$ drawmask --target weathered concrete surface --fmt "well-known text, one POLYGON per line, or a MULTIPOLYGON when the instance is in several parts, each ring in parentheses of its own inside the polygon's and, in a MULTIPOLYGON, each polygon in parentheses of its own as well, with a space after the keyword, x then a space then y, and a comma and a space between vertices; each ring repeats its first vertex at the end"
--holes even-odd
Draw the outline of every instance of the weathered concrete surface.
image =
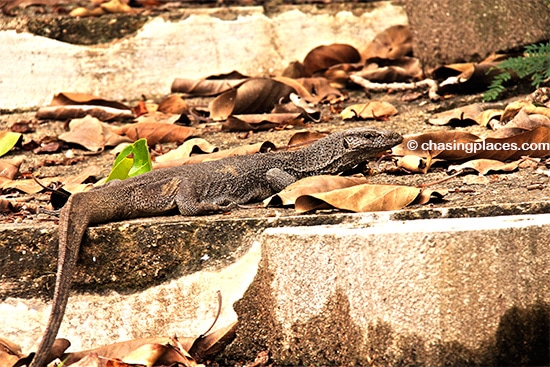
POLYGON ((269 349, 276 363, 287 365, 351 365, 356 364, 381 366, 506 365, 546 365, 549 361, 550 295, 550 214, 531 216, 422 220, 414 221, 373 223, 364 227, 323 226, 267 229, 262 237, 262 259, 256 279, 235 309, 243 321, 237 333, 238 337, 226 353, 251 358, 260 351, 269 349))
MULTIPOLYGON (((193 9, 152 18, 134 33, 107 43, 92 45, 76 45, 16 30, 0 30, 0 53, 3 57, 0 72, 0 109, 9 110, 34 107, 48 104, 55 93, 70 91, 90 93, 117 100, 139 100, 142 94, 151 97, 168 95, 174 78, 199 78, 235 70, 254 76, 280 72, 292 61, 302 60, 310 50, 319 45, 335 43, 347 43, 361 49, 379 32, 392 25, 406 24, 407 18, 402 8, 386 1, 373 4, 350 4, 333 9, 319 10, 309 7, 280 7, 279 12, 267 14, 262 7, 219 9, 193 9)), ((113 26, 117 27, 115 16, 113 26)))
MULTIPOLYGON (((258 351, 269 350, 278 363, 307 365, 360 363, 387 366, 414 364, 420 366, 455 365, 515 365, 514 360, 541 366, 548 355, 550 300, 550 214, 478 218, 441 218, 493 213, 485 208, 462 210, 422 210, 379 213, 296 216, 279 215, 251 218, 238 211, 228 219, 222 215, 194 218, 169 217, 125 221, 90 228, 84 241, 76 276, 76 292, 72 295, 60 335, 72 341, 74 351, 132 338, 169 335, 198 336, 210 325, 217 307, 216 290, 221 290, 224 305, 219 327, 236 320, 233 304, 241 322, 237 340, 225 351, 228 357, 253 359, 258 351), (410 218, 439 218, 430 220, 410 218)), ((35 348, 50 311, 45 301, 35 298, 54 280, 56 244, 54 224, 29 226, 0 225, 0 321, 2 336, 21 345, 28 353, 35 348)), ((547 212, 549 203, 502 206, 500 213, 547 212)))
POLYGON ((442 0, 435 1, 429 0, 403 0, 403 5, 407 13, 413 36, 413 52, 423 63, 427 68, 462 61, 479 61, 492 53, 517 48, 525 45, 550 39, 550 9, 545 0, 466 0, 462 1, 442 0))

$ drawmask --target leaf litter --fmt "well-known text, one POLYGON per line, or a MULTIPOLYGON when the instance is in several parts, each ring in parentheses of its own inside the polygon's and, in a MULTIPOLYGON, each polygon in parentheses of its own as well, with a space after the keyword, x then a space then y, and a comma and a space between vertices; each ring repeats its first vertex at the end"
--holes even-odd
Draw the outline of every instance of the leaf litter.
MULTIPOLYGON (((392 129, 408 135, 400 146, 393 148, 393 159, 380 159, 362 168, 364 175, 311 177, 297 182, 264 203, 281 214, 288 210, 279 206, 294 206, 296 212, 303 213, 318 210, 367 211, 392 210, 423 205, 468 206, 493 202, 495 195, 509 202, 531 201, 548 201, 548 172, 550 149, 488 149, 487 145, 550 143, 549 106, 528 96, 494 106, 479 104, 480 96, 449 96, 449 94, 476 90, 485 83, 487 63, 494 67, 497 58, 479 64, 449 65, 432 76, 444 83, 436 99, 433 95, 434 82, 426 83, 431 92, 420 90, 415 98, 405 102, 397 91, 414 89, 423 83, 421 64, 410 55, 410 33, 406 27, 392 27, 378 36, 360 52, 354 46, 339 44, 320 46, 310 51, 302 62, 293 62, 282 76, 271 78, 254 78, 235 73, 194 80, 173 79, 172 95, 157 104, 145 98, 134 107, 95 96, 59 91, 49 106, 42 107, 30 119, 45 120, 37 126, 37 130, 23 133, 21 145, 11 149, 7 156, 33 157, 33 153, 23 150, 29 139, 39 145, 46 141, 44 131, 60 140, 56 153, 51 153, 47 166, 38 160, 0 161, 2 186, 3 194, 0 203, 15 199, 19 192, 36 193, 43 189, 31 177, 36 176, 46 185, 63 185, 70 190, 85 190, 94 181, 107 176, 114 158, 105 148, 146 137, 156 167, 174 164, 188 164, 240 154, 260 154, 267 150, 290 150, 319 138, 325 133, 357 126, 392 129), (406 144, 414 140, 418 143, 433 143, 429 148, 412 149, 406 144), (470 185, 478 174, 485 189, 472 189, 470 185), (78 154, 91 168, 86 172, 73 158, 78 154), (199 136, 207 140, 190 143, 193 136, 199 136), (477 145, 482 147, 473 152, 464 147, 477 145), (297 111, 288 112, 288 103, 293 104, 297 111), (92 152, 102 154, 88 155, 82 148, 92 152), (364 87, 366 93, 357 90, 357 85, 364 87), (65 173, 58 174, 60 165, 65 173), (312 135, 302 133, 306 128, 312 135), (237 133, 219 133, 223 130, 237 133)), ((184 347, 179 339, 162 338, 103 347, 85 353, 77 363, 100 365, 107 363, 99 355, 113 353, 109 364, 138 364, 152 366, 157 362, 193 365, 202 358, 200 354, 214 346, 216 342, 184 347)), ((11 355, 22 357, 17 348, 11 348, 11 355)), ((113 2, 100 8, 108 11, 113 2)))

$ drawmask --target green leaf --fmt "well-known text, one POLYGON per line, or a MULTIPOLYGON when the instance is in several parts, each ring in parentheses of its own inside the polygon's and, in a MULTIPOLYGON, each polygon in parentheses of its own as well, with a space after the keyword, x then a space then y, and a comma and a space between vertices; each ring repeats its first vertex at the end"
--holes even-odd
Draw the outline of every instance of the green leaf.
POLYGON ((152 165, 146 139, 142 138, 124 148, 119 154, 115 160, 113 167, 106 181, 107 182, 117 179, 122 180, 139 175, 152 170, 152 165))
POLYGON ((10 132, 8 131, 2 131, 4 132, 0 132, 0 156, 2 156, 12 149, 20 138, 21 137, 21 133, 10 132))

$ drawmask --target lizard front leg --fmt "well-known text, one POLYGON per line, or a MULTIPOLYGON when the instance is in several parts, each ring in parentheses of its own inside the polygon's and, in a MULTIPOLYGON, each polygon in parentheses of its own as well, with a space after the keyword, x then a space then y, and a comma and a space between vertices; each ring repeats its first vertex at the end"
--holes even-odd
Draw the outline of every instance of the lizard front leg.
POLYGON ((281 169, 277 168, 273 168, 266 172, 266 179, 269 185, 273 191, 273 193, 277 193, 281 191, 291 184, 297 181, 296 177, 281 169))

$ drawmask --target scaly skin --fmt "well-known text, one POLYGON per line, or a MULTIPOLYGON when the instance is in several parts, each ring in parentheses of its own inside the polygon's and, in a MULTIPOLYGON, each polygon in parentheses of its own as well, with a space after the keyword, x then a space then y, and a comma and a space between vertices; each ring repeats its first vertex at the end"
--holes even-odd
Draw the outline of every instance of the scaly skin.
POLYGON ((400 143, 403 139, 398 133, 364 128, 356 128, 333 134, 295 152, 267 153, 225 158, 221 160, 157 170, 122 181, 115 181, 89 191, 72 195, 61 212, 59 226, 59 252, 57 277, 51 311, 44 335, 30 367, 41 367, 45 365, 63 318, 81 243, 84 234, 89 225, 131 218, 157 216, 177 208, 182 215, 199 215, 228 209, 240 204, 262 200, 279 191, 293 182, 304 177, 323 174, 339 174, 400 143))

